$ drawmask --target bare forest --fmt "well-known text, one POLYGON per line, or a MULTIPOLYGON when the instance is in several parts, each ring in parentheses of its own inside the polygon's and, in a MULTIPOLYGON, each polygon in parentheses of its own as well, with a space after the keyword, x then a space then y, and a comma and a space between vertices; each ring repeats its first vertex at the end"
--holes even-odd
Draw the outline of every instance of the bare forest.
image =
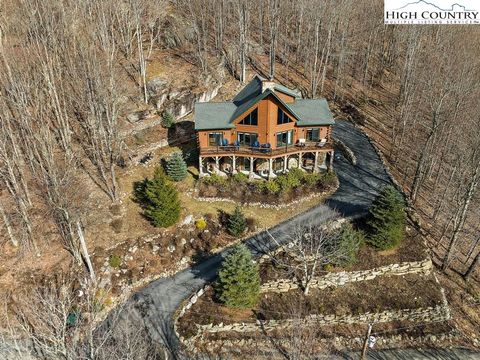
MULTIPOLYGON (((97 278, 88 253, 96 248, 92 219, 98 205, 113 206, 131 189, 122 189, 118 182, 131 154, 122 132, 129 112, 151 106, 148 70, 155 52, 166 51, 194 67, 196 78, 219 77, 226 83, 242 83, 257 72, 300 90, 305 97, 326 97, 338 119, 347 118, 363 127, 383 154, 393 175, 404 190, 413 209, 411 217, 427 238, 434 261, 441 271, 462 276, 468 281, 478 281, 476 270, 480 262, 480 101, 480 28, 473 26, 400 26, 383 24, 383 1, 311 0, 153 0, 64 0, 3 0, 0 5, 0 258, 15 258, 15 267, 27 262, 45 262, 46 248, 66 254, 64 264, 49 271, 61 277, 65 267, 75 267, 87 294, 92 293, 97 278), (220 65, 226 76, 216 75, 220 65)), ((35 324, 45 330, 41 314, 52 296, 58 299, 58 306, 70 301, 70 295, 48 288, 42 292, 21 292, 32 302, 18 301, 17 330, 28 335, 35 324)), ((103 342, 88 332, 81 335, 90 343, 79 349, 66 349, 67 335, 58 333, 55 349, 46 338, 35 339, 48 359, 69 359, 94 349, 93 343, 103 342)), ((85 358, 109 358, 112 352, 105 347, 85 358)), ((136 334, 130 350, 141 345, 144 352, 147 347, 136 334)))

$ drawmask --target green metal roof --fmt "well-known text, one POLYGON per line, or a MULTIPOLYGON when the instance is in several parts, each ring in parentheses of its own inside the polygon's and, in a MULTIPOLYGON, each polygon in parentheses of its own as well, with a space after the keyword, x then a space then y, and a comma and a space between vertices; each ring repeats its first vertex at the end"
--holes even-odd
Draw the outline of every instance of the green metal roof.
POLYGON ((221 129, 232 128, 235 126, 229 122, 230 119, 237 109, 237 106, 232 102, 197 102, 194 107, 195 119, 195 129, 198 130, 221 129))
POLYGON ((301 99, 297 100, 293 103, 289 103, 288 106, 297 113, 300 119, 296 124, 298 126, 323 125, 333 125, 334 121, 333 116, 329 108, 327 100, 323 98, 324 99, 301 99))
POLYGON ((281 85, 275 85, 274 90, 290 95, 296 98, 294 103, 286 103, 279 98, 275 91, 268 89, 262 92, 262 81, 267 80, 257 74, 234 98, 231 102, 199 102, 195 103, 195 130, 225 129, 234 128, 233 121, 251 108, 260 101, 270 95, 276 98, 291 114, 297 121, 297 126, 330 125, 334 123, 333 117, 329 109, 326 99, 301 99, 301 95, 294 90, 289 89, 281 85))

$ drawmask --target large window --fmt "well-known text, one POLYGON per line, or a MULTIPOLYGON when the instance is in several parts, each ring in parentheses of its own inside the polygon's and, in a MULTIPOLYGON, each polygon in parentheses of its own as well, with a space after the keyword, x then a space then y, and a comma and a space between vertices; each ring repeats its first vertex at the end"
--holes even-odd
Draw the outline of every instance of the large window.
POLYGON ((293 130, 288 131, 280 132, 276 134, 277 142, 277 147, 287 146, 288 145, 292 145, 293 143, 293 130))
POLYGON ((240 145, 247 146, 251 146, 257 141, 258 137, 258 135, 254 133, 248 133, 241 132, 237 133, 237 141, 238 141, 240 145))
POLYGON ((240 124, 245 125, 258 125, 258 110, 257 108, 254 110, 241 121, 240 124))
POLYGON ((284 111, 279 108, 278 109, 277 124, 279 125, 289 123, 293 121, 287 116, 287 115, 284 111))
POLYGON ((209 133, 209 146, 217 146, 222 145, 223 139, 223 133, 219 132, 213 132, 209 133))
POLYGON ((320 129, 318 128, 313 128, 311 129, 307 129, 307 132, 306 137, 307 141, 319 141, 320 139, 320 129))

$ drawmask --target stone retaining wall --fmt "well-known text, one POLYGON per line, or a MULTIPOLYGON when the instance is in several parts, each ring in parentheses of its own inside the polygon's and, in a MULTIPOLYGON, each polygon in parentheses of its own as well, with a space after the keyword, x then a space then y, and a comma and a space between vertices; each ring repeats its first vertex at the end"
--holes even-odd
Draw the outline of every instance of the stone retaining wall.
POLYGON ((183 343, 188 347, 193 344, 193 340, 197 338, 200 334, 200 333, 195 336, 187 341, 184 337, 180 335, 177 328, 179 319, 183 317, 186 313, 198 300, 202 296, 212 287, 207 284, 192 295, 191 297, 184 301, 174 316, 173 326, 175 334, 180 340, 183 343))
MULTIPOLYGON (((375 313, 368 312, 360 315, 341 315, 329 314, 311 315, 303 319, 302 324, 310 324, 318 326, 346 324, 357 324, 380 323, 395 321, 411 321, 424 323, 445 321, 450 319, 450 312, 448 306, 443 303, 434 307, 411 309, 389 310, 381 312, 375 313)), ((270 332, 276 330, 284 330, 293 328, 298 326, 298 319, 287 319, 285 320, 269 320, 263 321, 259 320, 249 323, 218 324, 196 325, 198 329, 198 334, 229 332, 246 333, 259 331, 266 332, 270 332)))
POLYGON ((357 163, 357 159, 353 151, 342 141, 338 139, 334 139, 334 145, 337 146, 347 159, 352 165, 356 165, 357 163))
MULTIPOLYGON (((327 275, 313 279, 310 284, 311 288, 323 289, 329 287, 335 287, 344 285, 348 283, 371 280, 381 276, 385 276, 413 274, 429 274, 432 269, 432 263, 430 259, 416 262, 405 262, 398 264, 392 264, 376 268, 365 270, 348 272, 344 271, 335 273, 328 273, 327 275)), ((261 292, 272 292, 276 293, 287 292, 291 290, 299 288, 299 285, 294 281, 286 279, 279 280, 268 282, 261 285, 261 292)))
MULTIPOLYGON (((423 336, 412 336, 400 334, 387 336, 378 335, 373 334, 376 338, 375 348, 388 348, 397 347, 405 342, 411 342, 417 346, 421 344, 427 344, 448 343, 454 341, 460 337, 457 331, 451 331, 437 334, 430 334, 423 336)), ((248 338, 246 339, 218 340, 207 340, 203 343, 210 350, 228 352, 227 347, 238 349, 238 347, 244 346, 249 349, 268 350, 272 350, 272 342, 270 339, 248 338)), ((364 342, 364 337, 350 337, 336 336, 331 338, 315 338, 315 344, 322 345, 327 344, 350 349, 357 348, 361 348, 364 342)), ((281 339, 275 338, 276 341, 281 341, 282 346, 288 346, 289 342, 293 338, 288 338, 283 341, 281 339)))
MULTIPOLYGON (((292 202, 275 205, 276 204, 268 204, 260 202, 250 203, 242 203, 243 206, 257 207, 261 208, 265 208, 277 210, 283 209, 320 197, 330 194, 336 191, 338 187, 338 183, 334 188, 328 191, 316 192, 306 196, 292 201, 292 202)), ((197 195, 193 192, 187 192, 187 195, 194 199, 198 201, 211 203, 218 202, 228 202, 238 204, 238 201, 229 198, 211 197, 201 197, 197 195)))

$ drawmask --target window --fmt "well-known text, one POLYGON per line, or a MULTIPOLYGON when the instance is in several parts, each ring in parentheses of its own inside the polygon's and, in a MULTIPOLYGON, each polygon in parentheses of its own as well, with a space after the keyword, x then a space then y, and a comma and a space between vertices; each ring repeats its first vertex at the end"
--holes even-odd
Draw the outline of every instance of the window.
POLYGON ((258 137, 258 135, 254 133, 246 133, 241 132, 237 133, 237 141, 238 141, 240 145, 247 146, 251 146, 257 141, 258 137))
POLYGON ((284 111, 279 108, 278 107, 278 111, 277 124, 278 125, 284 124, 292 122, 292 120, 288 117, 284 111))
POLYGON ((307 132, 306 137, 307 141, 319 141, 320 139, 320 129, 318 128, 313 128, 311 129, 307 129, 307 132))
POLYGON ((209 133, 209 146, 217 146, 222 145, 223 139, 223 133, 219 132, 213 132, 209 133))
POLYGON ((256 108, 239 123, 239 124, 246 125, 258 125, 258 109, 256 108))
POLYGON ((293 143, 293 130, 288 131, 282 132, 276 134, 277 142, 277 147, 287 146, 288 145, 292 145, 293 143))

